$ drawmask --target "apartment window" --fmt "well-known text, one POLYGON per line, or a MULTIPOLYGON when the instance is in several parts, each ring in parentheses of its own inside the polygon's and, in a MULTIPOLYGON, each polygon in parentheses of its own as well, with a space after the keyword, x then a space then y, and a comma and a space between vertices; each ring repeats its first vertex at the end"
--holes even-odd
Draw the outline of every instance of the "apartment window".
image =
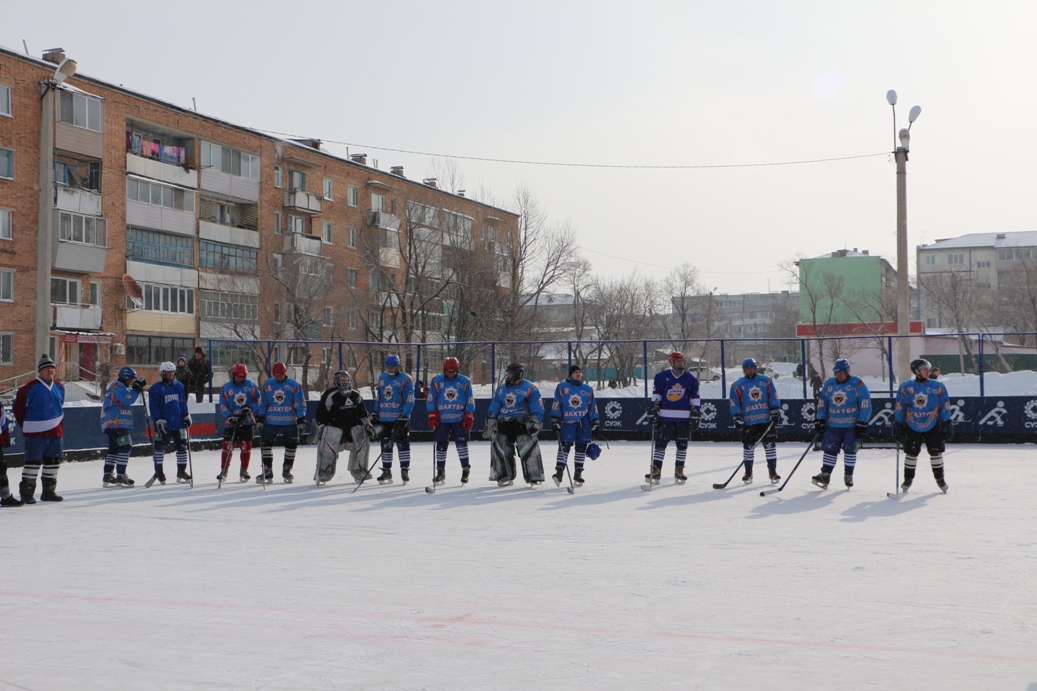
POLYGON ((4 333, 0 335, 0 365, 13 365, 13 345, 14 333, 4 333))
POLYGON ((358 270, 350 268, 347 271, 347 284, 348 288, 353 289, 357 288, 357 280, 358 270))
POLYGON ((99 99, 65 90, 61 90, 60 97, 59 120, 64 123, 97 132, 101 132, 101 103, 99 99))
POLYGON ((260 176, 260 157, 251 154, 212 143, 203 141, 201 146, 202 152, 202 167, 209 167, 227 174, 250 179, 258 181, 260 176))
POLYGON ((347 315, 347 321, 348 329, 352 330, 356 330, 357 326, 357 314, 356 310, 348 310, 347 315))
POLYGON ((51 288, 50 299, 51 303, 59 304, 76 305, 80 305, 80 280, 70 279, 57 277, 51 279, 51 288))
POLYGON ((355 249, 357 248, 357 228, 353 227, 349 227, 347 235, 347 244, 348 248, 355 249))
POLYGON ((926 328, 934 328, 938 326, 938 318, 926 318, 925 323, 926 328))
POLYGON ((81 243, 98 247, 107 247, 107 223, 106 219, 92 216, 88 216, 66 212, 60 212, 59 217, 59 240, 65 242, 81 243))
POLYGON ((90 281, 88 288, 88 298, 90 306, 100 306, 100 283, 96 281, 90 281))
POLYGON ((273 319, 274 323, 281 323, 282 320, 281 315, 281 304, 275 302, 273 305, 273 319))
POLYGON ((347 197, 348 205, 353 207, 357 207, 358 203, 359 189, 354 186, 348 186, 348 192, 347 197))
POLYGON ((964 264, 964 254, 962 253, 948 255, 948 261, 949 265, 959 265, 964 264))
POLYGON ((288 218, 288 233, 306 234, 306 218, 301 216, 289 215, 288 218))
POLYGON ((127 335, 127 352, 126 359, 128 364, 147 365, 156 365, 166 361, 172 361, 180 354, 190 352, 194 347, 194 340, 189 338, 154 337, 127 335))
POLYGON ((976 267, 979 268, 990 268, 991 266, 991 262, 989 261, 980 261, 976 262, 976 267))
POLYGON ((127 178, 127 199, 168 208, 193 212, 195 207, 195 199, 193 191, 173 187, 134 178, 127 178))
POLYGON ((289 169, 289 188, 292 190, 306 191, 306 172, 289 169))
POLYGON ((323 326, 328 327, 333 327, 333 308, 325 305, 324 309, 323 326))
POLYGON ((13 211, 10 209, 0 209, 0 239, 13 240, 13 211))
POLYGON ((283 232, 282 223, 282 212, 274 212, 274 230, 275 234, 280 234, 283 232))
POLYGON ((0 301, 9 302, 13 302, 13 282, 14 272, 9 270, 0 271, 0 301))
POLYGON ((372 193, 371 198, 371 209, 377 211, 386 211, 385 198, 383 194, 372 193))
POLYGON ((937 262, 936 263, 937 257, 934 255, 925 255, 925 266, 935 266, 937 262))
POLYGON ((282 188, 282 168, 279 166, 274 166, 274 186, 277 188, 282 188))
POLYGON ((205 290, 199 290, 199 302, 200 318, 210 320, 229 320, 233 322, 242 322, 253 323, 258 322, 258 296, 246 294, 205 290))
POLYGON ((12 91, 10 87, 5 85, 0 84, 0 115, 12 117, 12 91))
POLYGON ((194 314, 194 289, 148 284, 142 284, 144 305, 143 309, 147 311, 180 314, 194 314))
POLYGON ((327 178, 323 178, 323 193, 324 199, 329 200, 333 200, 333 187, 334 183, 333 179, 327 178))
POLYGON ((14 151, 10 149, 0 148, 0 178, 14 179, 14 151))
POLYGON ((328 244, 332 244, 332 231, 333 223, 325 221, 323 224, 323 234, 322 239, 323 243, 328 244))
POLYGON ((202 240, 199 246, 200 251, 199 264, 200 268, 243 273, 256 273, 258 264, 258 253, 256 249, 213 242, 202 240))
POLYGON ((380 247, 384 249, 389 249, 402 253, 401 236, 399 230, 394 230, 390 228, 381 228, 381 240, 380 247))
POLYGON ((126 258, 152 263, 195 268, 194 240, 192 236, 166 233, 127 226, 126 234, 126 258))

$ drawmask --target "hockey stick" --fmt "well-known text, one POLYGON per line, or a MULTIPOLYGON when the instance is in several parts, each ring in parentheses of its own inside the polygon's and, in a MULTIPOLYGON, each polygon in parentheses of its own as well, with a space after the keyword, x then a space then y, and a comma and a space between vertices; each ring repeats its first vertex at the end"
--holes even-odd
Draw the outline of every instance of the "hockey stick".
POLYGON ((221 470, 218 476, 218 485, 217 489, 221 489, 224 473, 224 471, 228 470, 232 461, 234 446, 236 439, 238 429, 240 425, 240 417, 236 422, 233 428, 227 457, 226 466, 223 465, 223 461, 221 458, 221 470))
MULTIPOLYGON (((743 467, 745 460, 745 452, 743 448, 743 456, 742 460, 734 470, 729 478, 723 483, 715 483, 712 485, 714 490, 724 489, 731 482, 738 472, 743 467)), ((750 452, 754 454, 755 450, 763 440, 765 436, 769 433, 774 424, 774 420, 771 421, 766 430, 762 433, 760 437, 754 444, 750 452)))
POLYGON ((371 472, 380 459, 382 455, 378 454, 367 469, 364 476, 358 483, 354 489, 351 493, 355 493, 366 480, 371 477, 371 472))
MULTIPOLYGON (((654 470, 654 459, 655 437, 655 433, 656 429, 654 423, 651 427, 650 463, 649 469, 648 482, 640 486, 642 491, 650 492, 655 483, 652 477, 654 470)), ((660 473, 660 480, 661 478, 661 471, 660 473)))
POLYGON ((900 451, 901 445, 898 440, 896 443, 896 489, 895 493, 887 493, 887 497, 896 501, 900 501, 900 451))
POLYGON ((188 461, 191 478, 189 482, 192 489, 193 489, 193 457, 191 449, 191 440, 190 435, 189 428, 185 428, 185 433, 187 438, 186 443, 187 443, 188 461))
POLYGON ((575 486, 571 475, 568 467, 568 463, 566 463, 565 467, 567 475, 569 479, 570 485, 567 489, 567 493, 571 495, 575 494, 575 486))
MULTIPOLYGON (((433 452, 432 456, 433 460, 433 474, 432 485, 425 488, 426 493, 430 494, 434 494, 436 490, 435 489, 437 470, 436 447, 435 442, 433 442, 432 450, 433 452)), ((455 447, 456 445, 456 439, 455 441, 455 447)), ((449 436, 447 438, 449 441, 449 436)))
MULTIPOLYGON (((152 428, 146 399, 143 390, 141 392, 142 403, 144 408, 145 421, 146 423, 145 436, 147 439, 147 430, 152 428)), ((144 488, 149 488, 157 481, 157 469, 153 474, 151 478, 144 483, 144 488)), ((153 448, 155 437, 155 433, 153 430, 152 437, 152 446, 153 448)))
POLYGON ((782 491, 789 482, 796 471, 819 437, 820 433, 815 433, 815 434, 794 467, 787 477, 785 481, 779 488, 761 491, 760 496, 762 497, 782 491))

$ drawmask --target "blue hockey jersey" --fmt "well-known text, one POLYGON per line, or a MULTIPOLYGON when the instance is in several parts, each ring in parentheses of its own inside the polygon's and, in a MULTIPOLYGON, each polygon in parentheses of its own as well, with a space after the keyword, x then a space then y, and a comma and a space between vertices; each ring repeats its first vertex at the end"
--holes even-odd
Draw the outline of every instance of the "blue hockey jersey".
MULTIPOLYGON (((238 415, 241 410, 246 407, 252 410, 253 415, 263 415, 264 411, 260 391, 251 380, 246 379, 241 385, 237 385, 232 381, 225 383, 222 389, 220 399, 220 412, 225 420, 230 417, 238 415)), ((238 421, 241 426, 252 426, 253 420, 250 415, 238 421)))
POLYGON ((387 372, 382 372, 378 379, 373 411, 381 422, 391 422, 401 417, 410 417, 414 406, 415 397, 413 379, 409 374, 402 372, 392 375, 387 372))
POLYGON ((536 386, 530 381, 523 379, 513 385, 503 383, 499 386, 492 399, 488 411, 490 417, 501 419, 522 419, 529 415, 538 420, 543 420, 544 410, 540 393, 536 386))
POLYGON ((155 421, 165 420, 168 430, 178 430, 184 427, 182 419, 189 414, 184 387, 179 381, 174 380, 170 382, 161 381, 152 385, 149 390, 149 404, 151 415, 155 421))
POLYGON ((55 379, 51 384, 47 384, 39 377, 28 382, 19 389, 12 406, 15 418, 22 430, 23 436, 54 437, 63 437, 63 407, 65 392, 63 385, 55 379))
POLYGON ((580 423, 585 417, 591 421, 598 419, 594 391, 590 385, 585 383, 576 383, 571 380, 566 380, 557 385, 554 394, 551 413, 552 417, 561 419, 563 423, 580 423))
POLYGON ((682 371, 679 376, 673 369, 667 369, 655 374, 651 400, 659 409, 659 418, 667 420, 690 420, 690 412, 693 407, 697 409, 702 405, 699 394, 699 380, 687 370, 682 371))
POLYGON ((434 377, 429 388, 427 406, 427 411, 438 411, 441 423, 452 423, 461 422, 465 412, 475 414, 475 403, 473 391, 469 379, 464 375, 457 373, 453 379, 448 378, 445 374, 440 374, 434 377))
POLYGON ((828 379, 819 393, 816 417, 820 420, 827 420, 829 426, 837 428, 851 428, 858 422, 868 423, 871 415, 870 391, 858 376, 851 376, 841 385, 834 376, 828 379))
POLYGON ((756 374, 753 378, 741 377, 730 386, 730 397, 731 415, 742 415, 746 425, 767 424, 770 420, 770 410, 779 409, 781 405, 771 378, 762 374, 756 374))
POLYGON ((287 378, 282 382, 278 382, 273 376, 264 381, 262 396, 261 412, 256 412, 265 416, 267 424, 279 426, 294 425, 298 419, 306 417, 306 406, 301 385, 292 378, 287 378))
POLYGON ((952 414, 949 405, 949 398, 945 385, 937 381, 930 379, 920 383, 915 378, 901 384, 898 391, 894 420, 899 423, 907 423, 910 428, 918 432, 927 432, 939 422, 950 419, 952 414))
POLYGON ((133 415, 131 407, 137 399, 139 392, 127 386, 120 381, 115 381, 109 387, 102 405, 102 429, 120 429, 133 430, 133 415))

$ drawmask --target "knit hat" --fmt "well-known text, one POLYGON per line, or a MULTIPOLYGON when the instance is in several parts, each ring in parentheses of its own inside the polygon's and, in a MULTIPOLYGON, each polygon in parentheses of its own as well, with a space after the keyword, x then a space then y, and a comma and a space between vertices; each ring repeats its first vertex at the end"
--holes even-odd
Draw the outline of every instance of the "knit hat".
POLYGON ((37 371, 41 371, 45 368, 50 367, 56 367, 54 360, 47 354, 42 354, 38 362, 37 371))
POLYGON ((582 374, 582 368, 578 365, 574 364, 569 367, 569 376, 571 377, 574 372, 577 371, 581 371, 582 374))
POLYGON ((204 354, 204 353, 203 349, 199 346, 200 347, 196 347, 194 351, 195 353, 204 354))

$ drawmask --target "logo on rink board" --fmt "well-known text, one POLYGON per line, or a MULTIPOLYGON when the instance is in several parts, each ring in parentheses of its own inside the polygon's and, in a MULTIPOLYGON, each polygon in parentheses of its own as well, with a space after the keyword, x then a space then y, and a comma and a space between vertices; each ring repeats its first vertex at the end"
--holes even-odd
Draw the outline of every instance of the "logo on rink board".
POLYGON ((894 414, 893 404, 890 402, 886 402, 882 410, 878 411, 870 421, 868 425, 885 426, 890 426, 893 424, 894 414))
POLYGON ((968 421, 961 408, 965 405, 964 399, 958 399, 956 403, 948 404, 948 407, 951 412, 951 421, 955 424, 957 424, 968 421))
POLYGON ((1027 419, 1024 423, 1025 427, 1029 429, 1037 427, 1037 399, 1032 399, 1025 404, 1023 410, 1027 419))
POLYGON ((717 425, 716 420, 718 411, 715 405, 709 402, 704 402, 701 407, 701 416, 700 429, 713 430, 717 429, 717 425))
POLYGON ((995 408, 991 410, 979 420, 978 425, 991 425, 1000 427, 1004 425, 1004 417, 1008 411, 1004 406, 1004 402, 999 400, 995 408))
POLYGON ((816 408, 814 402, 807 402, 803 404, 801 411, 801 415, 805 421, 811 422, 815 419, 816 413, 816 408))
POLYGON ((623 410, 622 405, 616 401, 611 401, 605 406, 604 411, 607 417, 611 420, 617 420, 622 416, 623 410))

